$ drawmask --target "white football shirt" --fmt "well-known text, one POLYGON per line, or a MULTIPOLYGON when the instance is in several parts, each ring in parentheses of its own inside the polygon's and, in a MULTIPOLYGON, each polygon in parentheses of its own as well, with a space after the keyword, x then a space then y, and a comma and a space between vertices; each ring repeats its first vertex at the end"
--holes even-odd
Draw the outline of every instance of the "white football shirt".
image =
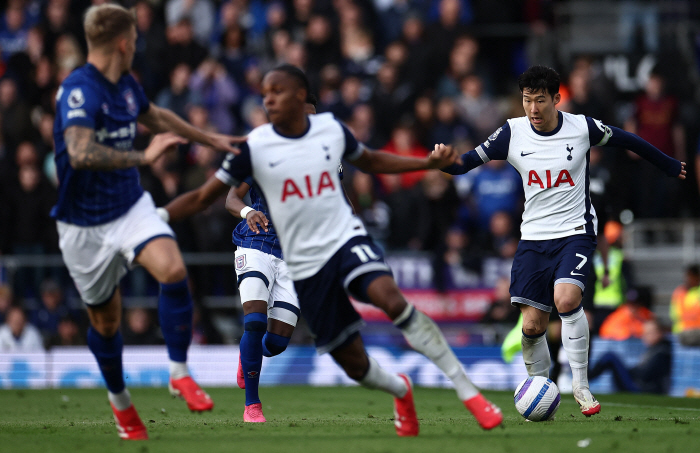
POLYGON ((590 200, 589 151, 591 146, 604 146, 612 135, 610 128, 591 118, 558 111, 559 120, 557 128, 547 133, 537 131, 530 123, 527 117, 510 119, 475 150, 484 163, 495 159, 508 161, 521 174, 526 201, 521 226, 521 239, 526 240, 548 240, 579 234, 597 234, 597 218, 590 200))
POLYGON ((228 156, 215 176, 223 182, 236 186, 251 176, 261 191, 267 205, 281 244, 285 260, 294 280, 301 280, 315 275, 341 246, 353 237, 367 234, 361 220, 353 214, 351 208, 345 198, 338 171, 338 162, 343 158, 350 160, 359 158, 364 148, 345 127, 329 113, 308 116, 309 127, 305 133, 298 137, 287 137, 277 132, 271 124, 259 126, 249 133, 247 142, 241 145, 241 154, 228 156))

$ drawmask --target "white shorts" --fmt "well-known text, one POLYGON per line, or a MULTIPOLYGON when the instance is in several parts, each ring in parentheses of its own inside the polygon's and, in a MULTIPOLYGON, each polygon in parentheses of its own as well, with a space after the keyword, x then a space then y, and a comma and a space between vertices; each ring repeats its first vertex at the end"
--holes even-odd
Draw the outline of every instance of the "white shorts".
POLYGON ((64 261, 84 303, 94 306, 109 302, 120 280, 126 273, 128 268, 132 268, 134 259, 147 243, 156 238, 165 236, 173 238, 174 234, 171 228, 157 214, 153 200, 149 192, 144 192, 141 198, 122 216, 108 223, 86 227, 57 221, 59 244, 64 261))
POLYGON ((275 319, 286 323, 295 326, 300 314, 298 298, 286 263, 273 255, 253 249, 239 247, 235 253, 235 266, 238 279, 240 298, 243 303, 254 300, 262 300, 268 303, 268 318, 275 319))

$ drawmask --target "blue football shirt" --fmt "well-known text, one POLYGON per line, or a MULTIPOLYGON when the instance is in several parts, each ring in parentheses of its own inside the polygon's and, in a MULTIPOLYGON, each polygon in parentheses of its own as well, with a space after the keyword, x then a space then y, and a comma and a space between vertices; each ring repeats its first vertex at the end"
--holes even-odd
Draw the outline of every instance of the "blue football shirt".
POLYGON ((147 111, 150 104, 138 82, 129 74, 124 74, 116 84, 111 83, 92 65, 88 63, 72 72, 65 80, 57 92, 56 115, 54 127, 54 136, 56 151, 55 158, 59 182, 59 200, 50 213, 53 217, 61 221, 82 226, 98 225, 114 220, 128 211, 143 194, 138 171, 136 167, 107 171, 77 170, 71 166, 64 138, 64 132, 70 126, 80 126, 94 129, 96 143, 119 150, 132 151, 136 130, 137 117, 147 111))

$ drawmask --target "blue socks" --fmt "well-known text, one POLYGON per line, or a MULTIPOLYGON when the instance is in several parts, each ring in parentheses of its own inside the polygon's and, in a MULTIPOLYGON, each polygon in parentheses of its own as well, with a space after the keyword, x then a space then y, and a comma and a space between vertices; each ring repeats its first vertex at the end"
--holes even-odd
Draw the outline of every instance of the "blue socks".
POLYGON ((288 345, 290 341, 290 337, 286 337, 275 334, 270 332, 266 332, 262 340, 263 355, 266 357, 271 357, 277 355, 281 353, 285 350, 288 345))
POLYGON ((259 382, 259 376, 262 365, 263 350, 262 341, 267 329, 267 318, 266 314, 260 313, 250 313, 244 316, 244 333, 241 339, 240 346, 240 350, 241 364, 244 372, 246 401, 246 406, 253 404, 260 403, 258 392, 259 382))
POLYGON ((121 333, 117 332, 113 337, 109 338, 104 337, 94 329, 90 327, 87 334, 87 340, 89 348, 95 357, 106 384, 107 389, 114 394, 121 393, 125 388, 122 363, 122 359, 123 341, 121 333))
POLYGON ((159 299, 158 312, 161 329, 165 340, 170 360, 177 362, 186 362, 187 358, 187 351, 191 341, 192 331, 193 302, 187 284, 187 278, 179 282, 168 284, 160 284, 161 289, 159 299))

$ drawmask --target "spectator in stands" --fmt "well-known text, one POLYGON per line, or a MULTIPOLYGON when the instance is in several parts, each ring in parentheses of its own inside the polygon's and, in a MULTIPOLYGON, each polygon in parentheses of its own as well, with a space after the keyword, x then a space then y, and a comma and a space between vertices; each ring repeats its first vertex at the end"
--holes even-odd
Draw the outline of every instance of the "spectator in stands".
POLYGON ((210 42, 210 38, 214 29, 215 8, 211 0, 168 0, 165 8, 166 22, 168 26, 174 25, 183 19, 188 19, 192 25, 193 36, 198 43, 203 46, 208 46, 210 42))
POLYGON ((13 306, 7 312, 5 325, 0 326, 0 352, 8 353, 13 352, 39 352, 44 350, 43 341, 38 329, 34 326, 28 323, 24 312, 19 306, 13 306))
POLYGON ((155 100, 156 105, 169 109, 184 119, 187 115, 187 111, 190 106, 200 103, 199 92, 190 89, 189 85, 192 72, 190 67, 185 63, 180 63, 173 68, 170 74, 170 84, 159 93, 155 100))
POLYGON ((337 65, 341 63, 341 56, 339 40, 329 17, 318 14, 313 14, 310 19, 307 26, 305 44, 309 62, 308 65, 308 70, 314 74, 320 73, 322 67, 329 64, 337 65))
POLYGON ((224 66, 213 59, 206 59, 191 76, 189 84, 191 90, 199 95, 203 106, 208 110, 210 120, 218 132, 229 134, 235 130, 236 126, 233 114, 234 107, 239 100, 239 92, 232 78, 228 75, 224 66))
POLYGON ((622 341, 632 338, 641 338, 643 335, 645 322, 656 318, 650 309, 652 298, 651 288, 645 287, 638 287, 627 291, 626 302, 619 307, 606 318, 600 327, 599 334, 601 338, 622 341))
POLYGON ((362 90, 363 88, 361 79, 355 76, 351 76, 343 79, 338 93, 339 95, 335 102, 328 106, 328 111, 332 112, 337 118, 343 121, 348 121, 352 115, 354 109, 362 100, 362 90))
POLYGON ((518 239, 511 215, 504 211, 498 211, 491 216, 489 224, 488 237, 489 240, 486 248, 500 257, 508 259, 514 257, 518 244, 518 239))
POLYGON ((164 340, 157 327, 153 322, 151 314, 146 308, 140 307, 135 307, 127 310, 125 318, 125 324, 122 329, 123 341, 125 345, 148 345, 163 344, 164 340))
POLYGON ((221 48, 219 52, 219 59, 226 69, 227 73, 235 82, 237 86, 245 84, 245 69, 249 62, 251 57, 246 50, 246 34, 244 29, 236 23, 226 28, 221 38, 221 48))
POLYGON ((443 97, 438 100, 435 110, 435 122, 432 129, 431 143, 474 143, 473 132, 469 126, 458 117, 455 101, 450 97, 443 97))
POLYGON ((628 368, 617 354, 610 352, 603 355, 589 370, 589 380, 594 380, 606 371, 612 371, 613 381, 617 389, 621 391, 665 394, 669 391, 672 365, 672 345, 665 335, 665 327, 656 319, 644 322, 642 341, 646 348, 639 361, 634 367, 628 368))
POLYGON ((193 68, 198 67, 204 61, 208 54, 207 49, 193 39, 193 34, 192 25, 189 19, 185 18, 180 20, 173 24, 168 26, 166 30, 166 35, 167 45, 162 56, 158 59, 162 62, 163 69, 168 73, 178 64, 183 62, 193 68))
POLYGON ((24 10, 21 3, 13 2, 8 2, 8 6, 3 15, 2 25, 0 28, 0 46, 2 60, 7 62, 12 55, 19 52, 23 52, 27 46, 27 39, 29 24, 26 19, 24 10))
MULTIPOLYGON (((426 30, 426 36, 430 37, 429 41, 431 60, 429 67, 440 68, 447 68, 449 60, 449 53, 458 37, 466 34, 467 30, 466 25, 461 21, 464 10, 463 5, 463 0, 440 0, 438 8, 438 21, 429 25, 426 30)), ((432 86, 440 75, 439 71, 432 71, 434 78, 431 83, 432 86)))
POLYGON ((59 320, 56 334, 51 337, 46 344, 48 349, 57 346, 85 346, 85 335, 81 331, 77 319, 69 315, 66 315, 59 320))
POLYGON ((449 64, 444 74, 438 81, 436 88, 438 97, 447 96, 455 97, 459 95, 461 91, 460 84, 461 80, 470 75, 478 75, 482 77, 486 77, 486 73, 477 66, 477 57, 479 50, 479 45, 477 40, 473 36, 466 35, 458 38, 450 51, 449 64))
POLYGON ((438 76, 437 72, 424 70, 428 66, 431 59, 430 46, 425 38, 423 21, 417 13, 411 12, 407 16, 403 23, 401 40, 406 44, 408 53, 406 68, 410 83, 415 89, 416 93, 424 93, 435 80, 438 76))
POLYGON ((16 81, 9 77, 5 77, 0 82, 0 117, 2 121, 0 126, 0 130, 3 136, 3 141, 8 150, 14 150, 22 141, 31 141, 35 133, 33 129, 30 114, 30 109, 26 102, 21 98, 16 81))
POLYGON ((478 141, 485 140, 489 134, 503 124, 503 113, 497 101, 487 94, 484 90, 484 82, 482 78, 475 74, 469 74, 461 79, 459 83, 460 93, 456 100, 460 116, 473 130, 478 141))
POLYGON ((460 208, 460 219, 465 229, 475 228, 483 232, 489 231, 491 218, 496 212, 505 212, 513 219, 517 219, 522 211, 523 201, 523 192, 521 178, 515 169, 505 161, 492 160, 475 171, 455 177, 455 183, 459 194, 464 203, 460 208))
MULTIPOLYGON (((644 93, 638 97, 635 103, 635 113, 625 122, 625 130, 636 134, 669 156, 685 161, 685 130, 679 119, 679 101, 673 96, 665 93, 665 79, 660 73, 652 72, 646 85, 644 93)), ((645 218, 674 217, 678 215, 680 203, 680 185, 672 178, 666 178, 635 154, 627 152, 633 162, 632 194, 635 215, 645 218)))
POLYGON ((482 271, 482 264, 483 252, 476 241, 473 241, 469 234, 457 227, 451 227, 444 236, 444 251, 441 256, 437 253, 434 262, 433 285, 438 292, 444 292, 450 287, 454 287, 467 281, 477 282, 482 271))
POLYGON ((30 322, 39 329, 45 341, 47 341, 58 333, 58 327, 60 320, 72 314, 65 302, 62 289, 56 281, 48 279, 42 282, 40 289, 40 303, 42 304, 30 313, 30 322))
MULTIPOLYGON (((430 152, 416 141, 413 131, 413 122, 405 121, 393 128, 390 141, 382 147, 383 151, 390 153, 408 157, 425 158, 430 152)), ((417 184, 425 175, 425 171, 410 172, 399 174, 401 189, 408 189, 417 184)), ((377 175, 385 186, 384 180, 389 175, 377 175)))
MULTIPOLYGON (((700 329, 700 299, 695 289, 700 287, 700 266, 694 264, 687 267, 685 273, 685 280, 683 284, 678 286, 673 292, 670 305, 670 318, 673 323, 672 333, 679 335, 683 332, 700 329)), ((690 334, 683 334, 684 338, 690 334)))
POLYGON ((614 221, 608 221, 604 227, 605 244, 597 249, 593 258, 594 269, 596 276, 595 288, 593 296, 594 316, 594 325, 593 332, 597 332, 601 327, 608 316, 624 303, 627 290, 635 285, 629 263, 625 260, 622 248, 622 236, 623 228, 621 223, 614 221))
POLYGON ((671 307, 671 317, 674 322, 674 332, 677 333, 680 343, 687 346, 700 346, 700 286, 697 285, 697 274, 693 274, 698 269, 690 267, 688 272, 686 285, 695 284, 695 286, 689 287, 685 294, 679 293, 678 288, 674 294, 671 307))
POLYGON ((166 72, 166 68, 162 68, 162 55, 167 45, 164 24, 155 18, 153 8, 150 1, 145 0, 138 0, 135 5, 136 25, 138 34, 133 65, 134 71, 140 75, 140 79, 148 98, 154 98, 160 90, 164 88, 166 72))
MULTIPOLYGON (((30 142, 22 142, 17 149, 16 159, 17 167, 16 174, 11 184, 7 186, 7 199, 3 201, 9 221, 5 237, 0 238, 5 244, 2 248, 11 253, 39 255, 56 251, 58 243, 56 231, 49 214, 57 196, 56 191, 39 167, 39 161, 35 146, 30 142)), ((17 271, 15 281, 15 293, 21 297, 30 297, 36 295, 44 276, 44 268, 23 268, 17 271)))

